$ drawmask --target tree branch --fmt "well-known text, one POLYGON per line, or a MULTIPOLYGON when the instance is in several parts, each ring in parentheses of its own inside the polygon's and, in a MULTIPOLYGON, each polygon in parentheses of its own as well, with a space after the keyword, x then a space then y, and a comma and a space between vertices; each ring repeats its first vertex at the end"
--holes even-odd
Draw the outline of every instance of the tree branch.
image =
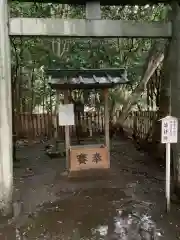
POLYGON ((131 108, 133 104, 137 103, 137 102, 141 96, 149 80, 154 73, 157 68, 163 60, 164 58, 164 51, 166 43, 167 42, 156 42, 150 51, 147 60, 146 65, 145 63, 144 73, 142 77, 140 82, 133 92, 129 99, 126 102, 123 107, 121 115, 118 121, 122 126, 123 123, 126 119, 131 108))

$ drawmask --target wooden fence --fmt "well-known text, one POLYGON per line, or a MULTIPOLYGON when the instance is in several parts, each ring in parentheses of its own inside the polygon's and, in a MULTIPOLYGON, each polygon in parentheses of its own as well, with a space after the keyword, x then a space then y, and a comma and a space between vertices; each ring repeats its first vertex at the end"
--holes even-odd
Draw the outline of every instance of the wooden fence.
POLYGON ((139 112, 138 111, 134 112, 131 112, 127 118, 123 125, 124 130, 130 135, 134 134, 136 137, 137 138, 144 140, 151 141, 152 139, 152 135, 154 123, 157 121, 157 117, 158 115, 156 111, 143 111, 139 112))
MULTIPOLYGON (((15 116, 15 123, 14 125, 15 131, 17 138, 26 138, 33 139, 45 137, 45 136, 49 138, 53 137, 56 126, 57 117, 56 115, 46 114, 34 114, 24 113, 15 116)), ((103 132, 104 128, 104 114, 101 112, 97 113, 88 114, 86 112, 85 114, 80 116, 80 121, 75 121, 82 126, 83 132, 88 132, 89 125, 90 127, 91 125, 92 132, 93 134, 101 132, 103 132)), ((58 126, 58 132, 60 137, 64 138, 64 127, 58 126)), ((76 135, 76 127, 74 126, 70 126, 70 134, 72 135, 76 135)))
MULTIPOLYGON (((56 115, 46 114, 34 114, 24 113, 15 116, 15 122, 14 126, 17 138, 18 139, 22 138, 26 138, 35 140, 38 138, 42 138, 46 136, 48 138, 53 138, 56 124, 56 115)), ((153 122, 157 120, 157 112, 153 111, 143 111, 141 112, 131 112, 128 117, 124 123, 123 127, 126 132, 130 135, 134 133, 138 137, 142 139, 146 139, 148 135, 148 140, 151 140, 151 135, 153 122)), ((104 116, 103 112, 98 112, 90 114, 85 113, 85 114, 80 116, 80 125, 82 126, 83 132, 88 134, 89 128, 91 126, 93 136, 94 135, 104 131, 104 116)), ((60 138, 64 138, 64 127, 58 127, 58 131, 60 138)), ((116 123, 120 113, 118 110, 113 117, 113 123, 116 123)), ((70 132, 71 136, 76 135, 76 131, 75 126, 70 127, 70 132)))

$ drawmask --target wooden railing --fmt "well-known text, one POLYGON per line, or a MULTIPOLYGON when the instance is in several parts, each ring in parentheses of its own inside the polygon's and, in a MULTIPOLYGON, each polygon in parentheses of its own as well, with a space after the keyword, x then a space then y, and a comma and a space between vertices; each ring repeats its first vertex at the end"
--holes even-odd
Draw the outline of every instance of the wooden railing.
MULTIPOLYGON (((15 123, 14 125, 17 138, 22 138, 35 139, 44 137, 51 138, 55 135, 54 134, 56 123, 56 115, 46 114, 34 114, 24 113, 15 116, 15 123)), ((135 134, 138 138, 142 139, 146 139, 148 135, 148 140, 151 141, 151 135, 153 123, 157 118, 157 112, 153 111, 144 111, 140 112, 131 112, 127 118, 123 125, 124 130, 130 135, 135 134)), ((103 112, 97 112, 89 114, 86 113, 80 116, 80 124, 82 127, 84 133, 88 133, 90 127, 92 130, 92 134, 96 134, 104 131, 104 116, 103 112)), ((117 119, 121 113, 117 110, 113 117, 113 123, 118 123, 117 119)), ((58 132, 60 137, 64 138, 64 127, 58 127, 58 132)), ((76 135, 76 129, 73 125, 70 129, 70 135, 76 135)))
POLYGON ((143 140, 152 141, 152 135, 154 123, 157 121, 157 112, 155 111, 144 111, 138 112, 138 111, 136 112, 131 112, 126 120, 123 125, 124 130, 130 135, 134 134, 136 137, 143 140))

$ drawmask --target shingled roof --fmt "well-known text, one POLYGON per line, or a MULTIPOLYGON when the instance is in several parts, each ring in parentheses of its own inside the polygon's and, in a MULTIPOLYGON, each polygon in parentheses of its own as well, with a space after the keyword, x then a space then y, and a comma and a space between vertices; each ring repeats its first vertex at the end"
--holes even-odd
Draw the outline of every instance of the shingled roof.
POLYGON ((54 89, 88 89, 86 88, 93 89, 112 88, 117 85, 130 83, 127 77, 127 72, 125 69, 121 68, 122 69, 79 69, 81 70, 73 69, 66 70, 58 69, 50 69, 46 71, 46 73, 50 78, 49 82, 50 86, 54 89))

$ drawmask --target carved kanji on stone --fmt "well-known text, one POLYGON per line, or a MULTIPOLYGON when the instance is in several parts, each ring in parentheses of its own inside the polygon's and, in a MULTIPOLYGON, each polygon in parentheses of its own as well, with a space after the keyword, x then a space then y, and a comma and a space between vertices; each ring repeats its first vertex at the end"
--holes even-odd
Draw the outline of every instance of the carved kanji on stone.
POLYGON ((93 154, 93 157, 92 162, 95 162, 96 164, 101 161, 102 161, 102 157, 101 157, 100 153, 96 152, 97 153, 93 154))
POLYGON ((86 164, 87 160, 88 162, 87 155, 88 154, 81 153, 77 155, 77 159, 80 165, 81 164, 86 164))

